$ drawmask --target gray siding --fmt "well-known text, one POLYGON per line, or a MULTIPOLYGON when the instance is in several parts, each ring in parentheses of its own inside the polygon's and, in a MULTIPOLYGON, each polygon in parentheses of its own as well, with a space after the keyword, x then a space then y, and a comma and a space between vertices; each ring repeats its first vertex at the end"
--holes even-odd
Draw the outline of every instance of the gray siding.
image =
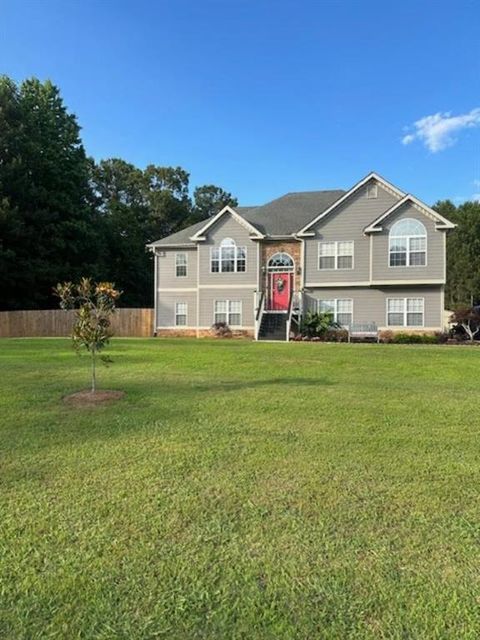
MULTIPOLYGON (((418 286, 402 287, 386 286, 377 288, 369 287, 347 287, 333 288, 335 287, 309 289, 305 296, 305 309, 316 310, 316 300, 321 299, 353 299, 353 322, 375 322, 379 327, 387 328, 386 310, 387 298, 404 298, 417 297, 424 298, 424 328, 443 329, 443 293, 442 286, 418 286)), ((405 331, 414 329, 406 326, 405 331)))
POLYGON ((367 198, 367 185, 365 185, 343 203, 323 221, 321 221, 314 227, 315 237, 305 239, 305 283, 365 282, 369 280, 370 270, 370 238, 363 233, 363 229, 398 201, 398 197, 387 191, 379 184, 377 198, 367 198), (318 270, 318 245, 320 241, 354 241, 354 269, 334 270, 318 270))
POLYGON ((162 289, 181 288, 194 288, 197 284, 197 252, 196 248, 182 249, 184 248, 172 249, 165 249, 159 248, 166 253, 164 257, 157 257, 157 287, 160 291, 162 289), (187 277, 176 277, 175 259, 176 253, 187 253, 187 277))
POLYGON ((372 262, 372 281, 398 280, 413 280, 444 279, 445 260, 444 231, 435 230, 435 223, 411 204, 407 203, 385 221, 382 232, 373 233, 372 245, 373 249, 372 262), (389 267, 389 233, 394 223, 402 218, 413 218, 423 223, 427 231, 427 266, 395 267, 389 267))
POLYGON ((258 271, 258 241, 252 241, 250 238, 250 232, 241 224, 233 218, 230 214, 226 214, 219 219, 208 231, 207 240, 199 243, 198 247, 200 264, 199 265, 199 283, 204 284, 217 285, 220 287, 227 285, 250 284, 255 287, 257 283, 258 271), (222 240, 227 237, 232 238, 238 245, 246 248, 247 259, 246 262, 246 271, 242 273, 210 273, 210 251, 211 247, 219 245, 222 240))
POLYGON ((253 328, 255 323, 254 320, 254 288, 250 289, 243 288, 239 289, 228 288, 201 289, 200 294, 200 301, 199 326, 205 328, 210 328, 214 321, 214 304, 215 300, 237 300, 242 302, 242 327, 247 328, 253 328))
POLYGON ((170 328, 175 327, 175 302, 185 302, 188 304, 187 315, 187 327, 196 327, 197 321, 197 310, 196 306, 197 292, 164 292, 160 291, 158 294, 157 305, 157 317, 156 328, 170 328))

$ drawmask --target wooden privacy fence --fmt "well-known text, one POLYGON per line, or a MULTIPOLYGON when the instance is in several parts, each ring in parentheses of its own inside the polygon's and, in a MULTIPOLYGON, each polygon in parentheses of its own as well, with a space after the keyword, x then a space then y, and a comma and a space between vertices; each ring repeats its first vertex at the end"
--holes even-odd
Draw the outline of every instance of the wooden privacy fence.
MULTIPOLYGON (((72 326, 74 311, 52 310, 0 311, 0 337, 60 337, 70 335, 72 326)), ((154 310, 149 308, 121 308, 116 310, 112 318, 112 326, 116 336, 131 337, 149 337, 153 335, 153 324, 154 310)))

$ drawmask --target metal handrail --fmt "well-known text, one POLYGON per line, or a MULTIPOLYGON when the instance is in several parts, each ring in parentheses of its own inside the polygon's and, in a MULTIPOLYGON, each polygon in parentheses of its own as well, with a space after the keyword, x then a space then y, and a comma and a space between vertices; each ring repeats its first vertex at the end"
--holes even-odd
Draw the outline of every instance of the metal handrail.
POLYGON ((289 342, 291 324, 293 312, 293 309, 294 291, 290 291, 290 294, 288 306, 288 316, 286 326, 286 341, 289 342))
POLYGON ((260 324, 265 305, 265 291, 260 292, 260 297, 258 305, 256 309, 255 324, 255 340, 258 340, 258 336, 260 328, 260 324))

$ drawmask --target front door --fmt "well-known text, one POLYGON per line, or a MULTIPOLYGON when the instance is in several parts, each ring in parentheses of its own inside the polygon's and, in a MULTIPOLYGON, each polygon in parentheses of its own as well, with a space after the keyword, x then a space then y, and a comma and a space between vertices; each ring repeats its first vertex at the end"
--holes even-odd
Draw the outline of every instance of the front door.
POLYGON ((270 273, 270 310, 281 311, 288 311, 288 307, 290 298, 292 275, 291 273, 270 273))

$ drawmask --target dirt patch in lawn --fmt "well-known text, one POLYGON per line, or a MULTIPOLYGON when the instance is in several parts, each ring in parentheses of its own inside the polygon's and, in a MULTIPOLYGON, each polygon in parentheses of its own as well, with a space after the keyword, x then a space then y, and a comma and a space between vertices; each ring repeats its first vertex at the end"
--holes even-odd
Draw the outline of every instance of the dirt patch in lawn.
POLYGON ((70 406, 79 407, 89 407, 111 403, 122 398, 126 394, 122 391, 108 390, 100 390, 93 393, 89 390, 82 390, 82 391, 71 394, 63 398, 63 402, 70 406))

